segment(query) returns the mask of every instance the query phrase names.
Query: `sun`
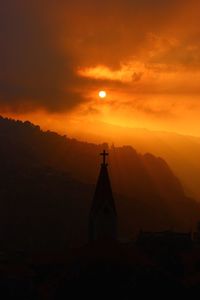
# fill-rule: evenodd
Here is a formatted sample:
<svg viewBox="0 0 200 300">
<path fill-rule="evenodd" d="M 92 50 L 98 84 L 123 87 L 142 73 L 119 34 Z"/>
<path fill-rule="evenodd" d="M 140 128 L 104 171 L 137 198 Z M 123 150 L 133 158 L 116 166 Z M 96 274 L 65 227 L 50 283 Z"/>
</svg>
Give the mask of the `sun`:
<svg viewBox="0 0 200 300">
<path fill-rule="evenodd" d="M 99 92 L 99 97 L 103 99 L 104 97 L 105 99 L 107 95 L 106 91 L 102 91 L 104 90 L 100 91 Z"/>
</svg>

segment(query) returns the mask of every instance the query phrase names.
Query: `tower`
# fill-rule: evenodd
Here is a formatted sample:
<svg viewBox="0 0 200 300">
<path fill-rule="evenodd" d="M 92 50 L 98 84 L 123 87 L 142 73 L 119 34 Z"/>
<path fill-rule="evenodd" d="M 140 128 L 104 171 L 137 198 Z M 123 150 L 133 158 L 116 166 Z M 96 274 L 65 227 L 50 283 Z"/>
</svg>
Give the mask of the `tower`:
<svg viewBox="0 0 200 300">
<path fill-rule="evenodd" d="M 115 240 L 117 237 L 117 217 L 115 205 L 112 192 L 110 181 L 107 167 L 106 158 L 108 154 L 105 150 L 100 154 L 103 158 L 103 162 L 102 162 L 100 171 L 96 186 L 92 204 L 89 219 L 89 235 L 90 241 L 94 241 L 99 240 L 97 241 Z"/>
</svg>

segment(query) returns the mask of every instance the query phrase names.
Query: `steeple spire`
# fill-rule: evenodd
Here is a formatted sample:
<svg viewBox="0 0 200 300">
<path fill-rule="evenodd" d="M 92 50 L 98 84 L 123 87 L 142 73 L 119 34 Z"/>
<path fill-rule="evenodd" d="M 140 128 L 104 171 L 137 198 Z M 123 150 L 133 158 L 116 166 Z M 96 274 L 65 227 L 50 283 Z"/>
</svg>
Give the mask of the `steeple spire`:
<svg viewBox="0 0 200 300">
<path fill-rule="evenodd" d="M 107 167 L 106 158 L 109 154 L 104 150 L 99 154 L 103 156 L 103 163 L 102 161 L 100 172 L 96 186 L 91 209 L 90 214 L 89 231 L 90 239 L 91 241 L 100 240 L 113 240 L 117 238 L 117 216 L 110 181 Z"/>
</svg>

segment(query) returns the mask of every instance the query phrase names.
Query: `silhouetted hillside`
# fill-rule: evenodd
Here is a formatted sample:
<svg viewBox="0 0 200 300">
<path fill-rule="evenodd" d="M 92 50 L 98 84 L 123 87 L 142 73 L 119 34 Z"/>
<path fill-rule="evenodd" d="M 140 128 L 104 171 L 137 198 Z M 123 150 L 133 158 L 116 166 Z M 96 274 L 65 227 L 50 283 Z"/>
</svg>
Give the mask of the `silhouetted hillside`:
<svg viewBox="0 0 200 300">
<path fill-rule="evenodd" d="M 125 144 L 133 146 L 137 151 L 142 153 L 149 152 L 157 156 L 160 156 L 166 160 L 170 167 L 180 179 L 187 194 L 199 201 L 200 201 L 200 187 L 199 183 L 200 173 L 199 155 L 200 151 L 200 138 L 198 137 L 183 135 L 172 132 L 166 132 L 152 131 L 147 129 L 122 127 L 101 122 L 89 122 L 84 125 L 84 134 L 82 129 L 73 132 L 73 136 L 84 138 L 85 140 L 97 143 L 105 140 L 110 143 L 114 141 L 116 145 L 121 146 Z M 94 132 L 94 128 L 98 128 L 98 132 Z"/>
<path fill-rule="evenodd" d="M 80 142 L 52 132 L 44 132 L 29 122 L 24 122 L 0 118 L 0 241 L 4 247 L 9 247 L 41 249 L 58 249 L 70 244 L 86 242 L 87 238 L 88 215 L 96 181 L 99 170 L 100 158 L 98 154 L 108 145 L 98 145 Z M 132 237 L 139 229 L 152 230 L 158 230 L 172 228 L 189 231 L 200 217 L 200 206 L 192 199 L 186 197 L 179 181 L 173 174 L 164 160 L 150 154 L 140 155 L 131 146 L 109 148 L 109 170 L 115 195 L 119 221 L 120 233 L 121 237 Z"/>
</svg>

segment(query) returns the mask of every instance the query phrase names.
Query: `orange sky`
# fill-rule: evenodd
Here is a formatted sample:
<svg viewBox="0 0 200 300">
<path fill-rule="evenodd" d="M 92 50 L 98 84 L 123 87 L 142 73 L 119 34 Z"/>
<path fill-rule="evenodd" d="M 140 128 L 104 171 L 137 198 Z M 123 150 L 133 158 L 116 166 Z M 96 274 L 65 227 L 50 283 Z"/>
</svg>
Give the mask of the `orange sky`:
<svg viewBox="0 0 200 300">
<path fill-rule="evenodd" d="M 52 129 L 72 135 L 86 130 L 89 125 L 93 133 L 97 134 L 100 129 L 97 125 L 103 122 L 122 126 L 147 128 L 153 130 L 172 131 L 180 133 L 200 136 L 200 15 L 200 4 L 198 0 L 120 0 L 77 0 L 73 1 L 55 0 L 50 1 L 44 0 L 27 1 L 23 0 L 0 0 L 0 66 L 0 114 L 23 119 L 29 119 L 47 129 Z M 106 90 L 108 95 L 106 99 L 99 99 L 98 94 L 99 90 Z"/>
</svg>

